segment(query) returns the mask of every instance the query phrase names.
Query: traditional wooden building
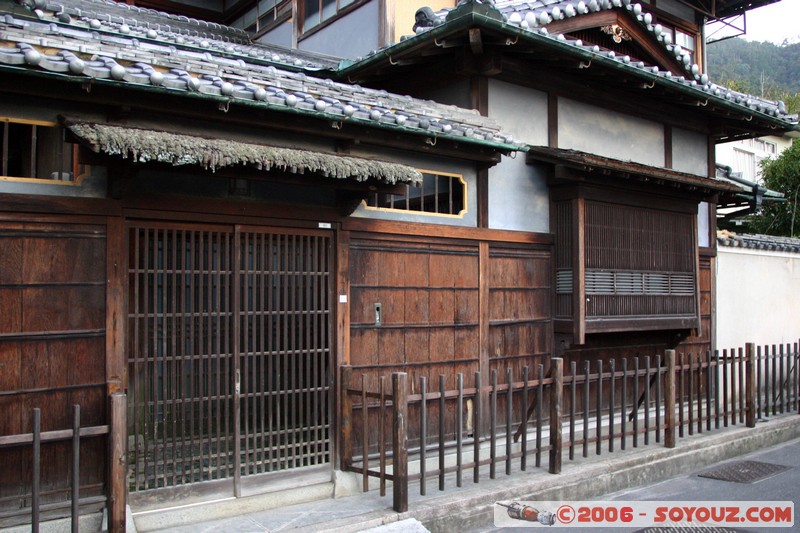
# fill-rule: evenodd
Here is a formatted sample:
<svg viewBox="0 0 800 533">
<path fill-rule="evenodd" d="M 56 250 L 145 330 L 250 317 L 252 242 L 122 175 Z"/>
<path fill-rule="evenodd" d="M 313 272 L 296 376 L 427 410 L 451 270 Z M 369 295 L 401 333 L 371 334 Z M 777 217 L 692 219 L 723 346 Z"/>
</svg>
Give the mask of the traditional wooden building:
<svg viewBox="0 0 800 533">
<path fill-rule="evenodd" d="M 82 404 L 82 425 L 103 427 L 127 445 L 126 478 L 107 480 L 106 437 L 89 438 L 90 467 L 80 473 L 85 495 L 139 498 L 259 492 L 285 471 L 308 483 L 329 481 L 340 450 L 337 368 L 351 364 L 376 384 L 379 376 L 402 370 L 416 378 L 489 373 L 547 362 L 554 353 L 580 359 L 677 347 L 702 351 L 713 347 L 715 203 L 741 195 L 741 187 L 715 178 L 714 146 L 717 142 L 796 128 L 784 107 L 712 84 L 697 63 L 701 51 L 698 12 L 683 2 L 658 2 L 657 10 L 623 1 L 561 2 L 461 2 L 456 8 L 418 18 L 416 35 L 351 61 L 265 43 L 280 24 L 265 27 L 258 43 L 242 29 L 100 0 L 78 0 L 68 5 L 45 2 L 1 2 L 0 45 L 2 140 L 0 191 L 0 362 L 2 369 L 0 439 L 31 432 L 30 408 L 41 407 L 44 431 L 66 429 L 70 404 Z M 6 446 L 0 449 L 0 516 L 12 523 L 26 512 L 32 458 L 26 449 Z M 47 446 L 43 491 L 53 503 L 64 499 L 60 442 Z M 385 2 L 337 2 L 336 18 L 318 21 L 318 38 L 352 16 L 362 16 Z M 127 411 L 112 424 L 107 399 L 125 392 Z M 675 45 L 677 27 L 694 27 L 695 48 Z M 653 16 L 684 21 L 669 30 Z"/>
</svg>

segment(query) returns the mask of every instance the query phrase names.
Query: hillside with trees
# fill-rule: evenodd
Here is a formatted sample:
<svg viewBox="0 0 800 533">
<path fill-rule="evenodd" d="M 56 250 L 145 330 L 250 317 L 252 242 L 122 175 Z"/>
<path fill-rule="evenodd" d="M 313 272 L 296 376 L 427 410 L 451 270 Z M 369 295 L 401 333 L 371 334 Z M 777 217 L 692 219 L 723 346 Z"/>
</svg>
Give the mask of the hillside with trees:
<svg viewBox="0 0 800 533">
<path fill-rule="evenodd" d="M 752 42 L 739 38 L 733 38 L 707 45 L 708 70 L 709 76 L 714 82 L 740 91 L 770 99 L 785 101 L 790 111 L 795 112 L 800 111 L 800 43 L 777 45 L 767 42 Z"/>
</svg>

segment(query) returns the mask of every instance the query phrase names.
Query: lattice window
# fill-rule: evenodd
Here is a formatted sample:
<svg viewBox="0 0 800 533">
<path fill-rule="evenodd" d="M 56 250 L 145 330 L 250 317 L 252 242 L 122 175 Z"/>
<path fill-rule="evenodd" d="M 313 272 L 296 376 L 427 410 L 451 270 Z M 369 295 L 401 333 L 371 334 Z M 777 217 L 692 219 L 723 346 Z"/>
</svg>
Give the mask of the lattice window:
<svg viewBox="0 0 800 533">
<path fill-rule="evenodd" d="M 423 183 L 419 186 L 406 185 L 401 192 L 385 193 L 373 193 L 366 200 L 367 209 L 413 212 L 436 215 L 453 216 L 463 217 L 467 210 L 467 187 L 462 175 L 437 172 L 423 171 Z"/>
</svg>

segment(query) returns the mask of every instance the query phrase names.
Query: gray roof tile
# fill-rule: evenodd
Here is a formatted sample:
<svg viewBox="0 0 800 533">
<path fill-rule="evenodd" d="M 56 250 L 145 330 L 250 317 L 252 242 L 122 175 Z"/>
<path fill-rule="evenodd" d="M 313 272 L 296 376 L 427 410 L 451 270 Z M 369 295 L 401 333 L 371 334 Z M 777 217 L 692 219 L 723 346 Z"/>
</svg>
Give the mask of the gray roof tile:
<svg viewBox="0 0 800 533">
<path fill-rule="evenodd" d="M 776 251 L 800 254 L 800 238 L 785 237 L 777 236 L 754 234 L 744 234 L 740 235 L 725 230 L 717 231 L 717 241 L 720 246 L 744 248 L 758 250 Z"/>
<path fill-rule="evenodd" d="M 502 14 L 505 24 L 543 38 L 555 40 L 627 65 L 635 69 L 678 83 L 691 90 L 722 98 L 748 109 L 756 111 L 790 122 L 797 122 L 797 115 L 789 114 L 783 102 L 768 100 L 729 89 L 711 82 L 705 73 L 701 73 L 699 65 L 691 64 L 691 55 L 673 42 L 671 36 L 658 24 L 653 24 L 653 17 L 642 4 L 626 0 L 495 0 L 495 7 Z M 550 35 L 545 26 L 556 20 L 591 14 L 604 10 L 626 10 L 670 53 L 684 66 L 684 72 L 674 73 L 640 62 L 632 63 L 629 56 L 617 56 L 611 51 L 601 50 L 598 46 L 585 44 L 580 40 L 569 39 L 560 34 Z M 443 22 L 446 16 L 459 8 L 442 9 L 437 14 Z M 423 34 L 432 28 L 417 28 L 417 34 Z M 384 49 L 392 49 L 393 44 Z"/>
<path fill-rule="evenodd" d="M 479 144 L 489 144 L 504 150 L 522 149 L 498 124 L 474 111 L 338 82 L 280 68 L 243 57 L 230 57 L 215 49 L 203 51 L 175 45 L 172 41 L 143 41 L 124 34 L 98 34 L 88 27 L 5 17 L 0 22 L 0 67 L 24 68 L 33 71 L 87 78 L 132 87 L 157 87 L 170 90 L 193 92 L 217 98 L 251 103 L 279 111 L 299 110 L 310 115 L 349 123 L 378 124 L 412 134 L 456 139 Z M 81 0 L 81 4 L 99 5 L 97 0 Z"/>
</svg>

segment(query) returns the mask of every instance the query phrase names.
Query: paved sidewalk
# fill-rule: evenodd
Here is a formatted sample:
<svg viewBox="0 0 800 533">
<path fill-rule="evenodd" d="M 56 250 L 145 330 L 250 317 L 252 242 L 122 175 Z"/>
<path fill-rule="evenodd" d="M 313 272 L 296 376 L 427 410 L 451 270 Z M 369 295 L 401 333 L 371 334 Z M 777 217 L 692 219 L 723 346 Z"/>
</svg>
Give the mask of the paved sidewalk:
<svg viewBox="0 0 800 533">
<path fill-rule="evenodd" d="M 428 496 L 420 496 L 418 483 L 410 486 L 409 512 L 397 513 L 392 510 L 391 488 L 385 497 L 380 497 L 377 490 L 343 498 L 328 499 L 232 516 L 211 517 L 199 507 L 163 516 L 159 527 L 152 527 L 157 521 L 135 517 L 136 526 L 145 526 L 140 531 L 167 531 L 175 533 L 245 533 L 289 531 L 345 533 L 375 528 L 379 531 L 424 531 L 419 522 L 431 531 L 465 531 L 492 527 L 494 502 L 502 500 L 584 500 L 696 472 L 718 462 L 800 438 L 800 416 L 788 415 L 760 423 L 753 429 L 738 426 L 678 440 L 676 448 L 670 450 L 655 442 L 622 453 L 616 452 L 568 461 L 566 454 L 561 475 L 551 475 L 545 469 L 530 467 L 527 471 L 505 476 L 504 465 L 498 465 L 496 480 L 488 479 L 488 466 L 484 467 L 487 476 L 477 485 L 473 484 L 471 475 L 464 474 L 463 488 L 456 488 L 455 473 L 447 476 L 445 491 L 440 492 L 434 479 L 428 481 Z M 632 497 L 628 492 L 619 496 Z"/>
</svg>

